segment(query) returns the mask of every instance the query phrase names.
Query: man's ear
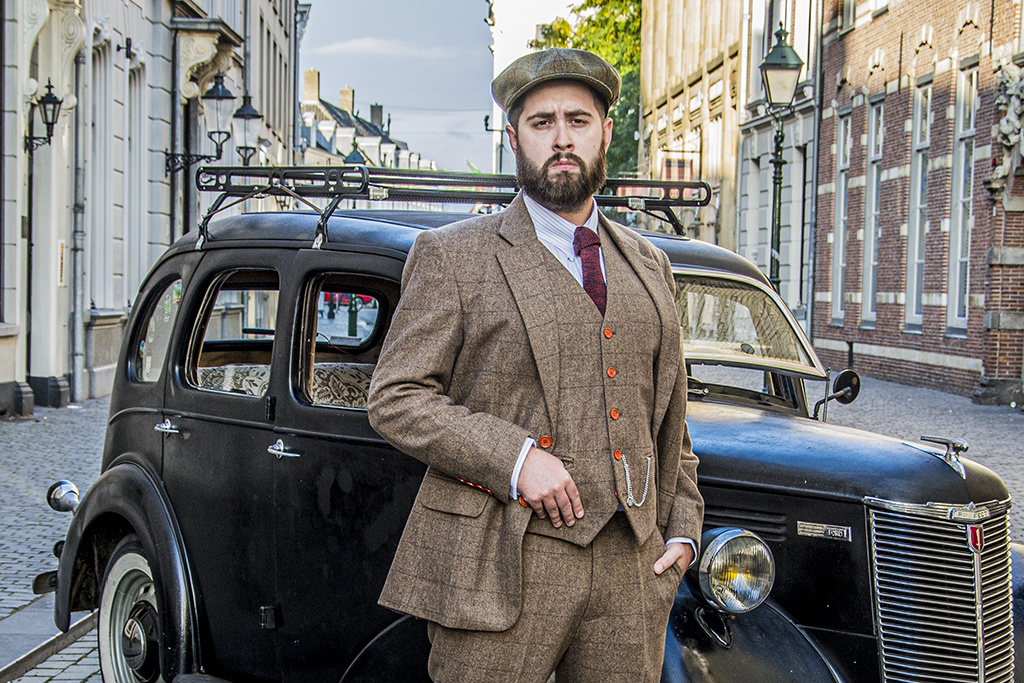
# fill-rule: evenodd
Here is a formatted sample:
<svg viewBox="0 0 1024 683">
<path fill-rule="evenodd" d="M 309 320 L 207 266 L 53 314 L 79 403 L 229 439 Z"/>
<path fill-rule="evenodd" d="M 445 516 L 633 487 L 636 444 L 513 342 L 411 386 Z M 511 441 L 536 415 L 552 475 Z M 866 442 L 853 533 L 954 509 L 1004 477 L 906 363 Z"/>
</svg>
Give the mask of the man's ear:
<svg viewBox="0 0 1024 683">
<path fill-rule="evenodd" d="M 510 147 L 513 153 L 513 154 L 517 154 L 517 137 L 515 129 L 509 124 L 507 124 L 505 130 L 508 135 Z"/>
<path fill-rule="evenodd" d="M 612 135 L 613 121 L 610 117 L 606 117 L 603 123 L 603 131 L 605 151 L 607 151 L 608 148 L 612 139 Z"/>
</svg>

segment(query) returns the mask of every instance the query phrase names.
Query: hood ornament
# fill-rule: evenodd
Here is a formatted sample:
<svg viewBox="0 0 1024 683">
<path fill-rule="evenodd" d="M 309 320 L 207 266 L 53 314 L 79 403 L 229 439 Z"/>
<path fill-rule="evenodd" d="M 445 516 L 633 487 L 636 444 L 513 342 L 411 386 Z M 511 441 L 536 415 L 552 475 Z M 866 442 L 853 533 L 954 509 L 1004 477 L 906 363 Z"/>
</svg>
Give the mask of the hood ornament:
<svg viewBox="0 0 1024 683">
<path fill-rule="evenodd" d="M 945 462 L 959 474 L 962 478 L 966 480 L 966 471 L 962 463 L 959 458 L 960 454 L 969 450 L 969 445 L 965 440 L 947 437 L 923 435 L 919 438 L 923 441 L 946 446 L 946 451 L 942 458 Z"/>
</svg>

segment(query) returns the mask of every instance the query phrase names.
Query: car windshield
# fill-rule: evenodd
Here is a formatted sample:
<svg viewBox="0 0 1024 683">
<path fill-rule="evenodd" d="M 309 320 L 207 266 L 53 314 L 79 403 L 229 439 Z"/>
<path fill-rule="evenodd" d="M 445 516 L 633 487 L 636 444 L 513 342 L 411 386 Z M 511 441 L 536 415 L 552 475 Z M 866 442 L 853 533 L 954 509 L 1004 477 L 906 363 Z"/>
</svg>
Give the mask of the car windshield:
<svg viewBox="0 0 1024 683">
<path fill-rule="evenodd" d="M 823 373 L 816 360 L 809 355 L 800 333 L 776 301 L 766 290 L 748 282 L 714 276 L 676 273 L 676 307 L 682 331 L 684 350 L 688 363 L 788 371 L 802 376 L 821 377 Z"/>
</svg>

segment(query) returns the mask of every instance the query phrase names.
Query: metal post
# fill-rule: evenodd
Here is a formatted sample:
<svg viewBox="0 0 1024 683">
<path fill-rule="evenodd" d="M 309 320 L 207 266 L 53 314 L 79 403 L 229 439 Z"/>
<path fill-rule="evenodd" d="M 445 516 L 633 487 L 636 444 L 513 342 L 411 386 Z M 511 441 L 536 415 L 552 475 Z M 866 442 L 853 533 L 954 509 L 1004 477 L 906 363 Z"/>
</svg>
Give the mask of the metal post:
<svg viewBox="0 0 1024 683">
<path fill-rule="evenodd" d="M 776 129 L 774 139 L 774 155 L 770 162 L 774 167 L 773 184 L 772 226 L 770 256 L 770 281 L 773 287 L 781 294 L 780 266 L 781 234 L 781 199 L 783 175 L 782 167 L 786 163 L 783 157 L 784 127 L 781 114 L 773 117 L 776 123 Z"/>
</svg>

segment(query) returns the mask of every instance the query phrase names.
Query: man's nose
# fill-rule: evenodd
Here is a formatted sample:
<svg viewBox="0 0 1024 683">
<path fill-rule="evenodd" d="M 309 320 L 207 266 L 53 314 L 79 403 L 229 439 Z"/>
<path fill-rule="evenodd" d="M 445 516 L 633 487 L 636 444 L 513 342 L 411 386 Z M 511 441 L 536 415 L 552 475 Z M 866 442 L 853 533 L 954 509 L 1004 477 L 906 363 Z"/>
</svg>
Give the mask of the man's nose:
<svg viewBox="0 0 1024 683">
<path fill-rule="evenodd" d="M 555 136 L 553 142 L 553 146 L 559 150 L 572 150 L 574 145 L 568 127 L 564 122 L 556 123 L 555 130 Z"/>
</svg>

